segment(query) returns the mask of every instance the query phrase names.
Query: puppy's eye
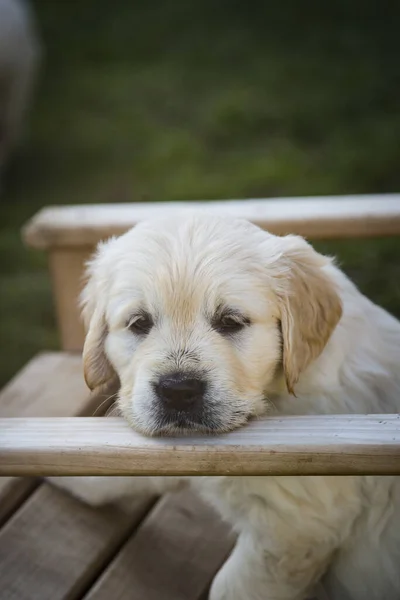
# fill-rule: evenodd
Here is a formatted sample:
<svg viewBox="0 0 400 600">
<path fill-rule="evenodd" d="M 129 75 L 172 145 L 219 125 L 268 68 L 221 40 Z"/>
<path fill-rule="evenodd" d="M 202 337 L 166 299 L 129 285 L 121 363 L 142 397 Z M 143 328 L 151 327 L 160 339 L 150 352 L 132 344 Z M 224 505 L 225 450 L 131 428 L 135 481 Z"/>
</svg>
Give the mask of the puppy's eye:
<svg viewBox="0 0 400 600">
<path fill-rule="evenodd" d="M 153 321 L 151 317 L 148 313 L 142 313 L 133 316 L 129 321 L 127 325 L 128 329 L 133 333 L 137 335 L 144 335 L 148 334 L 153 326 Z"/>
<path fill-rule="evenodd" d="M 234 334 L 240 331 L 250 324 L 249 319 L 241 315 L 233 313 L 227 313 L 221 315 L 213 321 L 213 326 L 216 331 L 223 335 Z"/>
</svg>

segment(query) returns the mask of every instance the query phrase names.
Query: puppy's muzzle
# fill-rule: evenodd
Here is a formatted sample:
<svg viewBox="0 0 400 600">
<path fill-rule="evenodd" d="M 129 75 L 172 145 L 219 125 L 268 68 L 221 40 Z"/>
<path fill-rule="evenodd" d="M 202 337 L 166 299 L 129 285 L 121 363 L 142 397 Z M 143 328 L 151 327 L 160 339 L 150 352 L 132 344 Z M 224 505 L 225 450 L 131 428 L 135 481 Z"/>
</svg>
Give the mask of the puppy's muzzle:
<svg viewBox="0 0 400 600">
<path fill-rule="evenodd" d="M 204 396 L 206 389 L 206 382 L 202 379 L 181 372 L 177 372 L 161 376 L 158 382 L 154 386 L 156 395 L 164 411 L 176 411 L 188 413 L 196 413 L 202 408 Z"/>
</svg>

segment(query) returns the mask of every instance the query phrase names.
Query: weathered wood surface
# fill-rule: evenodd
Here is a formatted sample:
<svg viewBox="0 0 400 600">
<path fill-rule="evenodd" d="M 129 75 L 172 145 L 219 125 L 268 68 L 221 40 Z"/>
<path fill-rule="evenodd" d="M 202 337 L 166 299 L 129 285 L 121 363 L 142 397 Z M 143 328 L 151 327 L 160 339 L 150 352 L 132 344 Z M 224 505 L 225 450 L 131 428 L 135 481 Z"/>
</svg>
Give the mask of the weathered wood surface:
<svg viewBox="0 0 400 600">
<path fill-rule="evenodd" d="M 13 417 L 65 417 L 83 413 L 90 414 L 90 410 L 95 404 L 84 381 L 83 374 L 82 358 L 80 354 L 76 354 L 60 352 L 44 352 L 35 357 L 0 391 L 0 418 Z"/>
<path fill-rule="evenodd" d="M 0 600 L 68 600 L 81 597 L 101 570 L 112 558 L 153 503 L 153 498 L 146 497 L 132 503 L 132 509 L 128 514 L 114 508 L 95 511 L 38 480 L 15 477 L 0 478 L 0 523 L 4 525 L 0 530 Z M 53 352 L 36 356 L 0 393 L 0 416 L 7 422 L 17 415 L 23 418 L 49 416 L 93 415 L 103 398 L 95 397 L 88 390 L 83 379 L 81 355 Z M 0 426 L 0 439 L 3 432 Z"/>
<path fill-rule="evenodd" d="M 266 417 L 228 434 L 212 436 L 192 436 L 177 438 L 146 438 L 134 431 L 120 418 L 95 419 L 0 419 L 0 474 L 5 475 L 188 475 L 337 475 L 360 474 L 379 475 L 400 474 L 400 415 L 392 415 L 339 415 L 280 417 Z"/>
<path fill-rule="evenodd" d="M 224 524 L 215 513 L 191 492 L 186 490 L 175 494 L 167 494 L 145 520 L 136 533 L 121 550 L 118 555 L 93 588 L 85 600 L 180 600 L 199 600 L 211 582 L 214 575 L 227 557 L 234 543 L 234 537 L 228 525 Z"/>
<path fill-rule="evenodd" d="M 114 508 L 107 508 L 94 510 L 46 484 L 41 486 L 23 505 L 0 530 L 0 600 L 69 600 L 81 598 L 98 575 L 128 538 L 133 529 L 150 506 L 150 501 L 138 503 L 133 512 L 128 514 Z"/>
<path fill-rule="evenodd" d="M 296 233 L 312 239 L 345 238 L 392 235 L 400 234 L 400 194 L 395 194 L 380 195 L 317 197 L 219 201 L 215 202 L 166 202 L 123 204 L 81 205 L 43 208 L 25 227 L 23 234 L 26 242 L 33 247 L 46 248 L 77 246 L 93 246 L 101 239 L 121 234 L 142 220 L 179 211 L 183 213 L 190 213 L 197 209 L 204 210 L 209 214 L 239 217 L 249 220 L 276 234 Z"/>
<path fill-rule="evenodd" d="M 90 395 L 82 375 L 82 359 L 80 355 L 57 352 L 46 352 L 36 356 L 16 375 L 0 393 L 0 418 L 11 417 L 62 417 L 87 414 L 92 415 L 97 404 L 96 399 Z M 11 512 L 16 509 L 35 487 L 38 483 L 33 479 L 8 477 L 0 478 L 0 525 Z"/>
</svg>

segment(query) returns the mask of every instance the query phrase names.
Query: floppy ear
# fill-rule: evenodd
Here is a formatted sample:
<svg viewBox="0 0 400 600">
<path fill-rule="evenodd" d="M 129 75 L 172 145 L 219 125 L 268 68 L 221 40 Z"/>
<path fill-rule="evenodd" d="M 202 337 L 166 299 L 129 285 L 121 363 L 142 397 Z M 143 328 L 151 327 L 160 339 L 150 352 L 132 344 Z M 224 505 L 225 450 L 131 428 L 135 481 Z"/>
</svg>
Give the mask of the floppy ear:
<svg viewBox="0 0 400 600">
<path fill-rule="evenodd" d="M 99 245 L 96 255 L 88 264 L 86 273 L 87 281 L 81 295 L 81 301 L 82 315 L 86 331 L 86 335 L 83 352 L 84 377 L 89 388 L 93 390 L 107 383 L 116 378 L 116 374 L 105 353 L 105 343 L 107 335 L 107 326 L 105 316 L 104 301 L 106 293 L 105 286 L 107 279 L 104 261 L 104 251 L 109 243 L 104 243 Z"/>
<path fill-rule="evenodd" d="M 115 372 L 107 358 L 104 347 L 107 331 L 104 315 L 98 306 L 92 317 L 86 337 L 83 350 L 83 356 L 84 374 L 85 380 L 89 388 L 93 390 L 107 383 L 116 376 Z"/>
<path fill-rule="evenodd" d="M 342 314 L 342 304 L 331 277 L 325 268 L 331 260 L 319 254 L 302 238 L 295 236 L 288 236 L 285 240 L 287 246 L 281 259 L 286 263 L 281 273 L 287 284 L 281 285 L 278 294 L 280 303 L 281 323 L 283 343 L 283 365 L 288 392 L 294 394 L 294 388 L 302 372 L 321 354 L 340 319 Z"/>
</svg>

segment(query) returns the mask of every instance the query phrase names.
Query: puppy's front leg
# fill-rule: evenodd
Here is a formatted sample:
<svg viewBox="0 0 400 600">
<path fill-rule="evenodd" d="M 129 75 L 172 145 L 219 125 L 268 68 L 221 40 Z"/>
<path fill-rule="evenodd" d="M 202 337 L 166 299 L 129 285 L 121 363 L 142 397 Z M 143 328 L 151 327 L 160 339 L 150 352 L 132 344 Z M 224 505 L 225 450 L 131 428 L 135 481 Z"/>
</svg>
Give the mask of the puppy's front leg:
<svg viewBox="0 0 400 600">
<path fill-rule="evenodd" d="M 237 497 L 234 505 L 241 520 L 241 532 L 234 550 L 215 578 L 211 589 L 210 600 L 306 600 L 327 569 L 335 552 L 351 534 L 352 526 L 362 509 L 359 499 L 361 495 L 357 489 L 361 478 L 321 477 L 295 478 L 282 477 L 260 479 L 260 483 L 242 484 L 242 490 L 248 488 L 247 494 Z"/>
<path fill-rule="evenodd" d="M 210 590 L 209 600 L 265 600 L 268 587 L 268 579 L 266 573 L 262 554 L 262 550 L 258 551 L 251 537 L 243 533 L 239 537 L 232 553 L 215 577 Z"/>
<path fill-rule="evenodd" d="M 84 502 L 93 506 L 99 506 L 111 503 L 117 503 L 132 498 L 143 496 L 159 495 L 165 492 L 177 490 L 184 485 L 184 481 L 180 479 L 172 477 L 126 477 L 112 476 L 108 477 L 100 476 L 85 477 L 79 476 L 74 477 L 53 477 L 48 479 L 49 483 L 65 491 Z"/>
<path fill-rule="evenodd" d="M 236 545 L 230 557 L 220 570 L 214 580 L 211 589 L 209 600 L 304 600 L 309 597 L 312 590 L 323 573 L 329 561 L 330 555 L 315 556 L 315 562 L 307 567 L 303 565 L 296 570 L 296 557 L 280 555 L 275 556 L 261 544 L 246 533 L 242 533 L 239 537 Z M 298 558 L 304 563 L 304 556 Z M 289 559 L 294 565 L 287 564 Z"/>
</svg>

